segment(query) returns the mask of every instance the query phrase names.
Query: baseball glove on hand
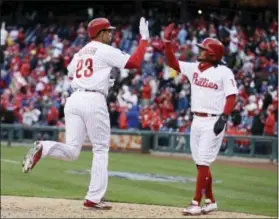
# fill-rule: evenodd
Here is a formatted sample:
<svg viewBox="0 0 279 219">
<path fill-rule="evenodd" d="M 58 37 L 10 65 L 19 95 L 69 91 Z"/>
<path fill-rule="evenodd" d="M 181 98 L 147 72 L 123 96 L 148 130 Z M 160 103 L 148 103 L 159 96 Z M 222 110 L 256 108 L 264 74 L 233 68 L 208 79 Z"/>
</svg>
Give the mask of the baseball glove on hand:
<svg viewBox="0 0 279 219">
<path fill-rule="evenodd" d="M 170 24 L 165 28 L 164 33 L 164 42 L 170 42 L 172 38 L 171 34 L 172 35 L 173 28 L 174 30 L 175 23 L 172 23 Z"/>
<path fill-rule="evenodd" d="M 216 136 L 220 134 L 223 130 L 224 129 L 228 119 L 228 116 L 227 115 L 223 113 L 224 114 L 221 114 L 219 118 L 215 124 L 214 127 L 214 132 L 216 135 Z"/>
<path fill-rule="evenodd" d="M 143 40 L 148 40 L 149 38 L 148 22 L 149 21 L 146 21 L 144 17 L 141 17 L 140 22 L 139 28 L 141 37 Z"/>
</svg>

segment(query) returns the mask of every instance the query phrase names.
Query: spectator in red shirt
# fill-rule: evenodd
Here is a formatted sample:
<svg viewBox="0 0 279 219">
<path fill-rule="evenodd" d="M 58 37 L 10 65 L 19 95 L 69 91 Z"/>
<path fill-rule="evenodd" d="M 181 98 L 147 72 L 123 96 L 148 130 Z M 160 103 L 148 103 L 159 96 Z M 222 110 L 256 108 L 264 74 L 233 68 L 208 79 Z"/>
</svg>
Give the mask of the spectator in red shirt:
<svg viewBox="0 0 279 219">
<path fill-rule="evenodd" d="M 150 85 L 149 82 L 150 81 L 146 81 L 145 80 L 144 85 L 141 92 L 142 106 L 148 106 L 151 98 L 152 90 Z"/>
<path fill-rule="evenodd" d="M 46 56 L 46 48 L 45 50 L 44 46 L 42 42 L 40 45 L 39 43 L 38 54 L 38 58 L 45 58 Z"/>
<path fill-rule="evenodd" d="M 153 113 L 153 117 L 151 119 L 150 127 L 152 131 L 159 131 L 162 126 L 162 121 L 160 115 L 156 113 Z"/>
<path fill-rule="evenodd" d="M 19 42 L 24 43 L 25 37 L 24 31 L 23 28 L 20 28 L 18 34 L 17 38 Z"/>
<path fill-rule="evenodd" d="M 272 105 L 270 105 L 267 110 L 267 117 L 265 121 L 264 132 L 265 135 L 270 136 L 274 136 L 275 124 L 275 118 L 274 109 Z"/>
<path fill-rule="evenodd" d="M 172 104 L 169 100 L 164 100 L 163 104 L 161 106 L 162 118 L 163 120 L 167 119 L 170 115 L 170 114 L 174 112 L 174 108 Z"/>
<path fill-rule="evenodd" d="M 120 108 L 119 123 L 119 128 L 122 129 L 127 129 L 128 125 L 127 124 L 127 117 L 126 112 L 127 112 L 126 108 Z"/>
<path fill-rule="evenodd" d="M 143 108 L 140 113 L 140 119 L 141 125 L 141 129 L 146 130 L 150 130 L 150 125 L 151 119 L 153 115 L 153 111 L 148 107 L 144 108 Z"/>
<path fill-rule="evenodd" d="M 23 77 L 27 77 L 30 73 L 31 68 L 30 65 L 29 61 L 27 58 L 22 64 L 20 68 L 20 73 L 21 73 Z"/>
<path fill-rule="evenodd" d="M 16 53 L 12 59 L 10 65 L 10 69 L 12 69 L 14 71 L 18 71 L 20 69 L 21 61 L 20 56 L 19 58 L 19 54 L 17 51 Z"/>
<path fill-rule="evenodd" d="M 59 113 L 56 107 L 55 106 L 51 106 L 48 111 L 47 116 L 48 125 L 55 126 L 57 123 L 59 117 Z"/>
</svg>

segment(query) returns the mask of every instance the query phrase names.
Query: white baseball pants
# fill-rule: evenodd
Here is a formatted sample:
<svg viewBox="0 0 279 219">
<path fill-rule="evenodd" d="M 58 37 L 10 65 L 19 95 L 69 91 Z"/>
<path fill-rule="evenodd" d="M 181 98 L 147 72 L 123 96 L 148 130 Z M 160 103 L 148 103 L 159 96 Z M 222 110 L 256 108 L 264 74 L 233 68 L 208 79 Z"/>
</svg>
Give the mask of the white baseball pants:
<svg viewBox="0 0 279 219">
<path fill-rule="evenodd" d="M 201 117 L 194 115 L 193 121 L 191 126 L 190 139 L 190 145 L 193 161 L 198 165 L 210 166 L 211 163 L 216 159 L 222 143 L 225 131 L 225 128 L 217 137 L 215 134 L 213 130 L 214 125 L 218 119 L 219 117 L 218 116 L 214 117 Z"/>
<path fill-rule="evenodd" d="M 66 140 L 65 144 L 53 141 L 40 141 L 43 145 L 42 157 L 49 156 L 65 160 L 76 160 L 79 156 L 84 141 L 87 134 L 92 144 L 92 148 L 94 156 L 92 163 L 90 184 L 85 198 L 95 203 L 99 203 L 106 193 L 108 181 L 108 158 L 110 134 L 110 123 L 106 100 L 104 95 L 94 92 L 76 91 L 67 99 L 64 111 L 65 113 L 65 135 Z"/>
</svg>

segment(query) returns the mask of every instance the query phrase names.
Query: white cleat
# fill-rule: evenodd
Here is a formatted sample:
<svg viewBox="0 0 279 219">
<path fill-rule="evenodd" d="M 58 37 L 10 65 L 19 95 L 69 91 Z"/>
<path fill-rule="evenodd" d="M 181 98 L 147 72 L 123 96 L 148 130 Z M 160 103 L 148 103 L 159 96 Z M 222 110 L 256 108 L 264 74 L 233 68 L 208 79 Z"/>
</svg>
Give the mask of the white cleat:
<svg viewBox="0 0 279 219">
<path fill-rule="evenodd" d="M 212 203 L 210 199 L 206 199 L 205 201 L 205 205 L 203 206 L 201 211 L 202 211 L 203 214 L 207 214 L 214 211 L 217 211 L 217 204 L 216 202 Z"/>
<path fill-rule="evenodd" d="M 40 159 L 41 158 L 43 146 L 42 145 L 39 141 L 35 141 L 37 142 L 34 142 L 34 147 L 31 148 L 26 155 L 22 163 L 23 172 L 26 173 L 30 171 L 30 170 L 34 168 L 34 167 Z"/>
<path fill-rule="evenodd" d="M 185 215 L 191 216 L 192 215 L 201 215 L 201 207 L 199 206 L 197 201 L 193 200 L 192 200 L 189 206 L 184 209 L 183 210 L 182 214 Z"/>
</svg>

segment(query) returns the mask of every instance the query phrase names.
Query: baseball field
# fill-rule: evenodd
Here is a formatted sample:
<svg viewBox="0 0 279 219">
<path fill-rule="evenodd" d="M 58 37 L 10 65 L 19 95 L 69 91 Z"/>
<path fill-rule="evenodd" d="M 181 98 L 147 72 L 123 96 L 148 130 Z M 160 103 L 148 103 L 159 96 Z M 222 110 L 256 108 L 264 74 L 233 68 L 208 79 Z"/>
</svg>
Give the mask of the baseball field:
<svg viewBox="0 0 279 219">
<path fill-rule="evenodd" d="M 82 151 L 78 160 L 73 162 L 61 161 L 49 158 L 42 159 L 30 174 L 22 174 L 21 162 L 29 147 L 11 147 L 1 146 L 1 217 L 62 217 L 66 218 L 75 217 L 129 217 L 133 218 L 140 217 L 161 217 L 166 218 L 175 217 L 182 218 L 181 211 L 190 201 L 194 192 L 196 171 L 193 162 L 189 159 L 162 157 L 132 153 L 121 153 L 111 152 L 109 167 L 110 174 L 108 190 L 105 200 L 113 203 L 113 210 L 107 212 L 84 210 L 82 204 L 89 182 L 89 170 L 91 166 L 92 155 L 91 151 Z M 267 216 L 272 217 L 278 217 L 277 207 L 278 203 L 277 194 L 278 196 L 277 166 L 273 164 L 260 163 L 256 164 L 249 164 L 232 162 L 216 161 L 212 167 L 214 180 L 213 184 L 219 211 L 202 217 L 218 217 L 251 218 Z"/>
</svg>

